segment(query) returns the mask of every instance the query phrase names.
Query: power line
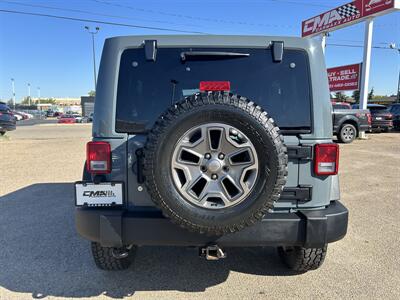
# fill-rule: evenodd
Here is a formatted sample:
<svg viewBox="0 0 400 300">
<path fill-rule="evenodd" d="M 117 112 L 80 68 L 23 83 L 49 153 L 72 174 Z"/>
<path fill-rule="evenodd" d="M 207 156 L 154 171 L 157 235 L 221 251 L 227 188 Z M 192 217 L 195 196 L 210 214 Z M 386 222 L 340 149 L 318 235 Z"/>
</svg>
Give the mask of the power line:
<svg viewBox="0 0 400 300">
<path fill-rule="evenodd" d="M 8 4 L 24 6 L 37 8 L 41 8 L 55 10 L 71 12 L 88 14 L 93 15 L 115 18 L 131 20 L 140 21 L 148 21 L 158 23 L 163 23 L 167 24 L 176 25 L 192 26 L 194 25 L 188 24 L 182 24 L 176 23 L 169 21 L 151 20 L 147 19 L 135 18 L 124 16 L 113 15 L 100 13 L 93 12 L 84 10 L 67 8 L 63 8 L 51 6 L 35 4 L 16 2 L 12 1 L 0 0 L 3 3 L 8 3 Z"/>
<path fill-rule="evenodd" d="M 31 12 L 27 12 L 12 10 L 6 10 L 0 9 L 0 12 L 26 15 L 46 17 L 74 21 L 86 22 L 95 23 L 109 25 L 127 27 L 146 29 L 155 30 L 184 33 L 199 34 L 206 34 L 208 33 L 197 31 L 191 31 L 175 29 L 158 27 L 146 26 L 131 24 L 112 22 L 98 20 L 92 19 L 79 18 L 63 16 L 47 14 L 35 13 Z"/>
<path fill-rule="evenodd" d="M 146 13 L 162 15 L 177 18 L 182 18 L 190 20 L 203 21 L 218 23 L 244 25 L 248 26 L 269 27 L 293 29 L 298 29 L 299 26 L 277 24 L 257 23 L 241 21 L 237 21 L 220 19 L 182 14 L 173 13 L 169 12 L 150 9 L 143 8 L 112 2 L 105 0 L 89 0 L 98 4 L 99 4 L 137 11 Z M 290 0 L 263 0 L 265 1 L 277 4 L 281 3 L 285 3 L 297 5 L 310 6 L 329 8 L 333 8 L 337 6 L 337 4 L 332 6 L 306 2 L 298 2 Z M 389 24 L 387 25 L 383 24 L 382 26 L 393 26 L 393 24 Z"/>
<path fill-rule="evenodd" d="M 362 43 L 365 41 L 360 40 L 356 40 L 342 39 L 338 39 L 334 38 L 333 41 L 345 42 L 358 43 Z M 386 45 L 388 45 L 394 42 L 394 41 L 390 42 L 375 42 L 375 44 Z"/>
<path fill-rule="evenodd" d="M 308 6 L 321 7 L 329 8 L 333 6 L 324 5 L 315 3 L 303 2 L 292 1 L 280 0 L 265 0 L 263 1 L 279 3 L 284 3 L 298 5 Z"/>
<path fill-rule="evenodd" d="M 363 48 L 365 46 L 361 45 L 357 45 L 341 44 L 331 43 L 327 43 L 327 46 L 331 46 L 344 47 L 359 48 Z M 393 50 L 393 49 L 389 47 L 373 46 L 372 47 L 372 48 L 377 49 Z"/>
<path fill-rule="evenodd" d="M 189 15 L 172 13 L 168 12 L 155 10 L 136 7 L 112 2 L 96 0 L 90 0 L 96 3 L 120 8 L 133 10 L 147 13 L 156 14 L 178 18 L 182 18 L 192 20 L 212 22 L 230 24 L 234 24 L 252 26 L 266 27 L 285 28 L 298 28 L 298 26 L 275 24 L 257 23 L 238 21 L 228 20 L 211 18 L 201 17 Z"/>
</svg>

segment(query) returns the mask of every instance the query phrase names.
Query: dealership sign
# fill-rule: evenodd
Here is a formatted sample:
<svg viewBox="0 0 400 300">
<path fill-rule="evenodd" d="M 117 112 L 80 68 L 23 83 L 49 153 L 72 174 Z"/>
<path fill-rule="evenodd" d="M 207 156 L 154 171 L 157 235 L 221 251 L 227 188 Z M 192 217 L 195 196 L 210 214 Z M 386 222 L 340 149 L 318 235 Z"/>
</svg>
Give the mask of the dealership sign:
<svg viewBox="0 0 400 300">
<path fill-rule="evenodd" d="M 302 22 L 302 37 L 309 37 L 314 36 L 322 32 L 326 32 L 338 29 L 361 21 L 368 17 L 376 16 L 388 13 L 400 8 L 400 0 L 356 0 L 309 19 Z"/>
<path fill-rule="evenodd" d="M 327 69 L 329 84 L 330 91 L 342 91 L 355 90 L 359 90 L 360 75 L 361 69 L 361 64 L 353 64 L 351 65 L 341 66 Z"/>
</svg>

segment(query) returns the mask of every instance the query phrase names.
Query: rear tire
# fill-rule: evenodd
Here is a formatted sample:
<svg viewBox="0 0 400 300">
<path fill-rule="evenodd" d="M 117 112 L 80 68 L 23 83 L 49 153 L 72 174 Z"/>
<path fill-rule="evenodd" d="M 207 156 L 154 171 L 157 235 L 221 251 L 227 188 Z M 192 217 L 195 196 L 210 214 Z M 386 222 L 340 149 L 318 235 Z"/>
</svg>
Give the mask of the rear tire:
<svg viewBox="0 0 400 300">
<path fill-rule="evenodd" d="M 357 130 L 355 126 L 351 124 L 343 124 L 341 128 L 338 135 L 338 140 L 342 143 L 349 143 L 353 142 L 357 135 Z"/>
<path fill-rule="evenodd" d="M 316 248 L 292 247 L 279 247 L 278 252 L 281 259 L 286 265 L 290 269 L 297 272 L 305 272 L 318 269 L 323 263 L 326 256 L 327 250 L 327 244 L 323 248 Z"/>
<path fill-rule="evenodd" d="M 136 252 L 136 248 L 134 245 L 128 252 L 128 256 L 124 258 L 116 258 L 113 254 L 113 249 L 117 250 L 119 249 L 108 247 L 104 247 L 100 245 L 100 244 L 96 242 L 92 242 L 91 247 L 92 253 L 96 266 L 100 269 L 108 271 L 113 271 L 124 270 L 130 267 L 133 261 Z"/>
</svg>

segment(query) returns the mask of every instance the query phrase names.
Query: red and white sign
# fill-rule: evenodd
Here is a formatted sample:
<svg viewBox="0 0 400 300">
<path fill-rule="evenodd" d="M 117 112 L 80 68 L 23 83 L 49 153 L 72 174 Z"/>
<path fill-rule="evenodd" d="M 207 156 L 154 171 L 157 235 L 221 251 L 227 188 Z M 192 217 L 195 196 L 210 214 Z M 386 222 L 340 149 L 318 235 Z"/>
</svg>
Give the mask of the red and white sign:
<svg viewBox="0 0 400 300">
<path fill-rule="evenodd" d="M 400 0 L 356 0 L 309 19 L 302 22 L 302 37 L 309 37 L 314 36 L 322 32 L 326 32 L 334 30 L 359 22 L 368 17 L 382 15 L 393 11 L 400 8 Z"/>
<path fill-rule="evenodd" d="M 330 91 L 340 91 L 359 90 L 359 86 L 361 69 L 361 64 L 353 64 L 351 65 L 341 66 L 327 69 L 329 84 Z"/>
</svg>

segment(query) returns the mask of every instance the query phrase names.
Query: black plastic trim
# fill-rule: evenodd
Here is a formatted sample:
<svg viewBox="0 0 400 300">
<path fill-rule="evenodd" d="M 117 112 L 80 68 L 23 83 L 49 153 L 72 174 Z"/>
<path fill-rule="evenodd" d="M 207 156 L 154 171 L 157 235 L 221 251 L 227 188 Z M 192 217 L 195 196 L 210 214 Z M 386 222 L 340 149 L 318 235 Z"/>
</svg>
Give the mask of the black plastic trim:
<svg viewBox="0 0 400 300">
<path fill-rule="evenodd" d="M 284 46 L 284 42 L 282 41 L 272 41 L 272 47 L 273 61 L 276 62 L 281 62 L 283 59 Z"/>
<path fill-rule="evenodd" d="M 313 156 L 312 146 L 308 146 L 300 145 L 299 146 L 295 145 L 288 145 L 287 148 L 288 158 L 291 159 L 299 159 L 310 160 L 314 157 Z"/>
<path fill-rule="evenodd" d="M 135 153 L 136 155 L 136 173 L 137 181 L 139 184 L 143 184 L 145 180 L 144 178 L 143 169 L 143 163 L 144 155 L 143 150 L 142 148 L 138 148 Z M 135 166 L 135 164 L 133 164 L 132 167 L 133 169 Z"/>
<path fill-rule="evenodd" d="M 304 187 L 306 186 L 301 186 L 303 187 L 285 187 L 281 195 L 281 198 L 287 200 L 295 200 L 299 201 L 304 202 L 310 201 L 312 197 L 312 187 L 310 186 Z"/>
<path fill-rule="evenodd" d="M 76 226 L 79 233 L 84 237 L 92 241 L 101 242 L 104 246 L 115 247 L 131 244 L 140 245 L 173 246 L 201 246 L 212 243 L 222 246 L 285 246 L 294 245 L 310 247 L 320 247 L 327 243 L 339 240 L 346 235 L 348 220 L 348 210 L 338 201 L 334 201 L 324 209 L 312 210 L 300 210 L 296 213 L 267 213 L 263 220 L 238 232 L 221 236 L 209 236 L 191 232 L 174 224 L 168 219 L 163 217 L 158 210 L 150 211 L 138 211 L 128 212 L 121 210 L 76 208 Z"/>
<path fill-rule="evenodd" d="M 147 61 L 156 61 L 157 49 L 157 40 L 146 40 L 144 41 L 145 57 Z"/>
<path fill-rule="evenodd" d="M 284 135 L 292 135 L 307 134 L 311 133 L 311 129 L 282 129 L 281 127 L 280 133 Z"/>
<path fill-rule="evenodd" d="M 225 50 L 224 52 L 220 51 L 184 51 L 186 52 L 181 52 L 180 57 L 182 62 L 189 60 L 200 59 L 208 58 L 221 59 L 229 59 L 247 57 L 251 55 L 248 53 L 226 52 Z"/>
</svg>

